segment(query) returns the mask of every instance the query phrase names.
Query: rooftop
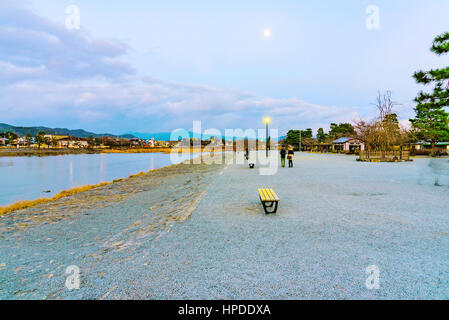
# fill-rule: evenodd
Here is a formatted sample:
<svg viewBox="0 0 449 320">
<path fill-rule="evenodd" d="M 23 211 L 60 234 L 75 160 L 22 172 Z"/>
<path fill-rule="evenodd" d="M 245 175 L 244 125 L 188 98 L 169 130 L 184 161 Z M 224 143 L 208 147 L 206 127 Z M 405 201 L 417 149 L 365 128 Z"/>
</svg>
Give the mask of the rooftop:
<svg viewBox="0 0 449 320">
<path fill-rule="evenodd" d="M 338 139 L 337 139 L 332 142 L 335 143 L 344 143 L 348 141 L 353 139 L 354 138 L 347 137 L 343 137 Z"/>
</svg>

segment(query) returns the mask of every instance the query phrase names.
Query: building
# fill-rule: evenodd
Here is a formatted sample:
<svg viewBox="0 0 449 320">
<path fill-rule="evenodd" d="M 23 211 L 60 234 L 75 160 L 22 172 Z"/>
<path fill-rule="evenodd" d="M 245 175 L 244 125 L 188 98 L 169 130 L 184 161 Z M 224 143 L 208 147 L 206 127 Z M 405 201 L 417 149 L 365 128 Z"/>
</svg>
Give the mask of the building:
<svg viewBox="0 0 449 320">
<path fill-rule="evenodd" d="M 59 139 L 57 143 L 58 148 L 86 148 L 89 146 L 88 141 L 84 140 L 76 140 L 69 138 L 61 138 L 63 139 Z"/>
<path fill-rule="evenodd" d="M 9 142 L 10 141 L 6 138 L 0 138 L 0 145 L 4 146 L 8 144 Z"/>
<path fill-rule="evenodd" d="M 21 137 L 17 139 L 16 140 L 16 144 L 20 146 L 26 146 L 30 143 L 29 142 L 25 137 Z"/>
<path fill-rule="evenodd" d="M 150 147 L 154 147 L 156 146 L 156 142 L 153 136 L 151 139 L 146 141 L 146 142 Z"/>
<path fill-rule="evenodd" d="M 431 152 L 432 146 L 430 142 L 422 141 L 418 142 L 410 145 L 411 149 L 410 151 L 415 154 L 427 154 Z M 449 154 L 449 142 L 438 142 L 436 143 L 435 144 L 435 150 L 441 154 Z"/>
<path fill-rule="evenodd" d="M 219 147 L 223 146 L 223 139 L 219 137 L 212 137 L 208 140 L 206 140 L 208 146 L 213 147 Z"/>
<path fill-rule="evenodd" d="M 315 152 L 331 152 L 333 148 L 333 144 L 331 143 L 319 142 L 312 144 L 312 151 Z"/>
<path fill-rule="evenodd" d="M 181 147 L 181 141 L 177 141 L 178 140 L 174 141 L 166 141 L 166 143 L 165 143 L 167 147 L 171 148 L 176 147 Z"/>
<path fill-rule="evenodd" d="M 68 136 L 61 135 L 57 135 L 45 134 L 43 137 L 47 139 L 54 139 L 58 140 L 66 138 L 68 138 Z"/>
<path fill-rule="evenodd" d="M 352 153 L 358 151 L 364 151 L 365 149 L 365 144 L 359 140 L 354 138 L 348 137 L 342 137 L 332 142 L 332 150 L 335 151 L 339 152 Z"/>
<path fill-rule="evenodd" d="M 157 147 L 167 147 L 169 146 L 166 141 L 163 141 L 158 140 L 154 141 L 154 146 Z"/>
</svg>

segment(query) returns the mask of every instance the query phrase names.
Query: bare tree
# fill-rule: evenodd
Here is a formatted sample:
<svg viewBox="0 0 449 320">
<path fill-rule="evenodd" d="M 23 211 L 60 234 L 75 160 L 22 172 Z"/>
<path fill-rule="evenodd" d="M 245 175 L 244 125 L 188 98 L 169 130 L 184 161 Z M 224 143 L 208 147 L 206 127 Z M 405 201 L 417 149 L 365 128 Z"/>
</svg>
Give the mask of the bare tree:
<svg viewBox="0 0 449 320">
<path fill-rule="evenodd" d="M 393 110 L 394 106 L 399 104 L 392 100 L 392 95 L 391 91 L 387 91 L 383 95 L 379 90 L 378 93 L 376 100 L 376 106 L 379 111 L 379 120 L 382 121 L 386 119 L 389 115 L 393 114 Z"/>
<path fill-rule="evenodd" d="M 378 92 L 375 105 L 378 110 L 378 116 L 374 119 L 370 121 L 361 120 L 355 121 L 354 129 L 355 128 L 357 138 L 365 143 L 368 150 L 392 150 L 394 146 L 402 145 L 406 140 L 408 135 L 406 130 L 400 128 L 397 114 L 393 112 L 394 106 L 399 105 L 393 101 L 391 91 L 384 93 Z"/>
</svg>

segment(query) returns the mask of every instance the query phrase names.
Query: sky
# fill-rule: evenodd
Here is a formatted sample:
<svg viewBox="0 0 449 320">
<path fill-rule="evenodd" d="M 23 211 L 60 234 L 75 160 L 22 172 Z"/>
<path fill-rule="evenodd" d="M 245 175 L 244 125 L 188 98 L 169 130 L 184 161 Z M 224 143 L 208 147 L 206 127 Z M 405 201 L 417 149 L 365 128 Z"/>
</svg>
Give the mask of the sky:
<svg viewBox="0 0 449 320">
<path fill-rule="evenodd" d="M 411 77 L 416 70 L 447 66 L 448 57 L 437 57 L 429 51 L 433 37 L 449 30 L 449 2 L 445 0 L 413 1 L 409 0 L 275 1 L 192 1 L 169 0 L 164 1 L 48 0 L 0 0 L 0 122 L 21 126 L 36 126 L 61 127 L 119 134 L 130 132 L 162 132 L 180 128 L 191 129 L 193 120 L 201 120 L 203 129 L 263 128 L 263 117 L 271 116 L 271 126 L 283 133 L 290 129 L 323 128 L 328 131 L 330 122 L 350 122 L 361 118 L 369 119 L 375 116 L 374 102 L 378 91 L 391 90 L 398 105 L 395 110 L 404 125 L 413 114 L 413 99 L 422 88 Z M 379 8 L 379 29 L 367 29 L 367 8 L 370 4 Z M 79 9 L 79 29 L 67 28 L 66 21 L 71 14 L 66 11 L 71 4 Z M 264 30 L 270 30 L 270 37 L 264 36 Z"/>
</svg>

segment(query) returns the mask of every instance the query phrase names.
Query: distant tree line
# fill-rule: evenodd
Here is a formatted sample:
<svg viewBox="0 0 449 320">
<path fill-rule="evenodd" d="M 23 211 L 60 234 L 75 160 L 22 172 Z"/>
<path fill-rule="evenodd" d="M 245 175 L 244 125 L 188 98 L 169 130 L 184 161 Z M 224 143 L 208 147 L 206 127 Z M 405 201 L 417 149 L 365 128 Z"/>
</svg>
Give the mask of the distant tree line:
<svg viewBox="0 0 449 320">
<path fill-rule="evenodd" d="M 18 135 L 13 132 L 9 131 L 4 132 L 0 133 L 0 138 L 5 138 L 9 140 L 13 140 L 18 138 Z"/>
<path fill-rule="evenodd" d="M 320 143 L 330 143 L 336 139 L 343 137 L 352 137 L 355 133 L 353 125 L 349 123 L 331 123 L 329 131 L 326 133 L 323 127 L 317 130 L 315 138 L 314 138 L 312 129 L 308 128 L 305 130 L 288 130 L 286 137 L 282 142 L 284 144 L 293 146 L 298 149 L 301 143 L 302 149 L 308 148 L 315 144 Z"/>
<path fill-rule="evenodd" d="M 109 136 L 99 137 L 95 138 L 92 134 L 87 138 L 83 138 L 72 136 L 66 137 L 70 140 L 75 141 L 87 141 L 89 148 L 97 147 L 101 145 L 108 146 L 112 148 L 126 148 L 144 145 L 140 139 L 137 141 L 129 139 L 120 138 L 120 139 Z M 39 149 L 44 145 L 50 147 L 54 147 L 58 146 L 58 142 L 60 139 L 54 135 L 48 134 L 43 130 L 39 130 L 34 137 L 30 133 L 26 133 L 25 138 L 27 145 L 31 145 L 32 141 L 36 144 Z M 10 131 L 0 132 L 0 138 L 4 138 L 8 139 L 10 143 L 18 139 L 19 135 L 14 132 Z"/>
</svg>

